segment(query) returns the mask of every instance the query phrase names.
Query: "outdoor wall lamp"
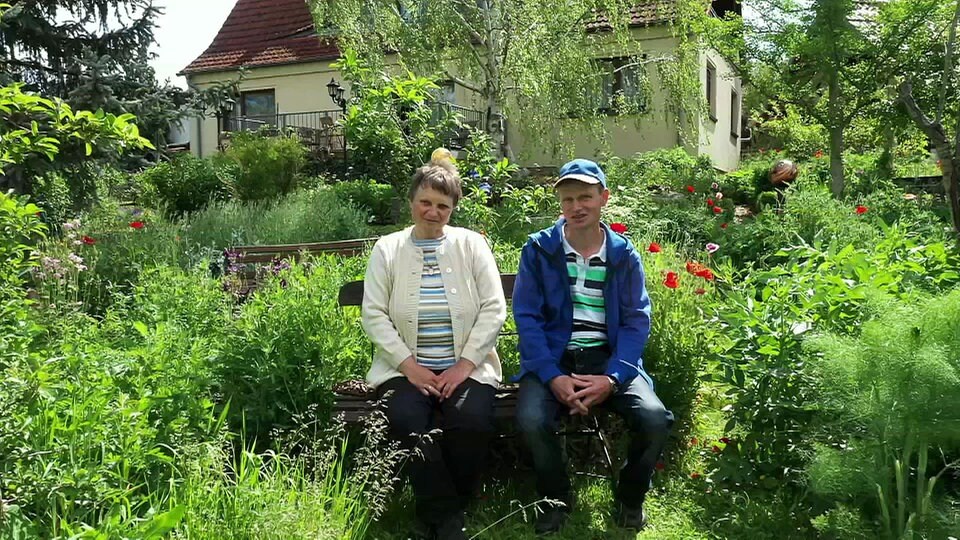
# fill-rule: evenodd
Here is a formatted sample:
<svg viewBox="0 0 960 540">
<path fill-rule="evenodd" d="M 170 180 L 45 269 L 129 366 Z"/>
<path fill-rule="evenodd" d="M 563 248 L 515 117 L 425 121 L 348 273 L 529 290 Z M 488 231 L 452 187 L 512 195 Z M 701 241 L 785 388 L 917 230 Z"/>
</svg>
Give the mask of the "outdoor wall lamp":
<svg viewBox="0 0 960 540">
<path fill-rule="evenodd" d="M 333 77 L 330 82 L 326 86 L 328 90 L 328 94 L 336 105 L 338 105 L 345 112 L 347 101 L 344 97 L 344 89 Z"/>
</svg>

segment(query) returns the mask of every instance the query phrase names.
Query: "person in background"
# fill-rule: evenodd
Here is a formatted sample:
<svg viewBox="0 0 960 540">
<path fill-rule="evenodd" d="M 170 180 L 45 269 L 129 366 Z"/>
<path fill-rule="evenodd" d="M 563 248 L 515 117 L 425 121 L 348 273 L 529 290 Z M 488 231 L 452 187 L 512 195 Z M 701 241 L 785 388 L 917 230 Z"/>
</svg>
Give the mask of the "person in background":
<svg viewBox="0 0 960 540">
<path fill-rule="evenodd" d="M 413 489 L 416 506 L 415 537 L 446 540 L 464 539 L 464 509 L 476 490 L 493 429 L 493 406 L 495 391 L 501 379 L 501 365 L 495 349 L 496 339 L 506 316 L 506 304 L 498 270 L 491 249 L 479 233 L 447 225 L 461 195 L 461 182 L 448 150 L 438 149 L 428 164 L 416 170 L 408 195 L 414 226 L 379 238 L 374 247 L 365 273 L 361 324 L 376 348 L 367 379 L 384 405 L 391 436 L 412 452 L 404 467 Z M 442 415 L 442 423 L 433 422 Z"/>
<path fill-rule="evenodd" d="M 563 214 L 554 226 L 531 235 L 522 252 L 513 295 L 514 316 L 519 336 L 521 371 L 517 411 L 519 428 L 532 454 L 540 498 L 563 501 L 563 506 L 543 505 L 534 527 L 538 534 L 557 532 L 575 503 L 556 428 L 559 414 L 589 414 L 599 406 L 622 416 L 631 434 L 626 465 L 621 469 L 615 495 L 619 525 L 640 530 L 646 522 L 643 506 L 653 472 L 674 419 L 654 392 L 652 380 L 643 369 L 642 354 L 650 333 L 651 305 L 645 286 L 643 265 L 639 254 L 630 241 L 601 222 L 601 210 L 609 199 L 603 170 L 593 161 L 578 159 L 564 165 L 554 186 Z"/>
</svg>

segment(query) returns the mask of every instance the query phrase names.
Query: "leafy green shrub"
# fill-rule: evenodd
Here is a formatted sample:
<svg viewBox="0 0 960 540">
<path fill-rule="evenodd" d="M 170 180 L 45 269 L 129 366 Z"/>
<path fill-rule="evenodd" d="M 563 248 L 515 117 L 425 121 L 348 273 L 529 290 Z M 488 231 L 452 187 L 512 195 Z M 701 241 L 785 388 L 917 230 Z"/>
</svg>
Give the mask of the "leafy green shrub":
<svg viewBox="0 0 960 540">
<path fill-rule="evenodd" d="M 401 197 L 392 185 L 378 183 L 373 180 L 353 180 L 339 182 L 332 184 L 330 189 L 341 199 L 350 203 L 356 207 L 369 213 L 371 222 L 378 224 L 389 224 L 395 222 L 394 205 L 402 202 Z"/>
<path fill-rule="evenodd" d="M 812 489 L 821 494 L 856 504 L 881 524 L 880 531 L 885 537 L 898 538 L 922 532 L 927 537 L 940 537 L 949 531 L 938 529 L 933 516 L 938 478 L 947 470 L 936 456 L 956 456 L 960 450 L 960 344 L 960 291 L 956 290 L 944 296 L 906 303 L 882 299 L 872 311 L 879 316 L 865 323 L 859 337 L 830 334 L 819 335 L 806 341 L 806 348 L 815 354 L 812 365 L 818 377 L 825 419 L 834 421 L 833 429 L 844 437 L 834 444 L 821 446 L 809 470 Z"/>
<path fill-rule="evenodd" d="M 168 162 L 161 162 L 140 174 L 140 179 L 153 188 L 159 204 L 174 215 L 181 215 L 202 209 L 212 200 L 219 200 L 227 197 L 227 188 L 232 181 L 228 174 L 213 161 L 199 158 L 187 153 L 181 153 Z"/>
<path fill-rule="evenodd" d="M 324 418 L 332 402 L 331 388 L 334 383 L 351 378 L 362 377 L 368 367 L 370 348 L 359 323 L 358 313 L 350 317 L 337 306 L 338 289 L 346 282 L 362 278 L 366 259 L 327 256 L 293 266 L 267 282 L 241 306 L 234 335 L 217 366 L 223 399 L 230 402 L 229 418 L 235 427 L 246 426 L 246 433 L 256 435 L 258 441 L 269 442 L 271 430 L 292 428 L 294 417 L 316 409 L 319 418 Z"/>
<path fill-rule="evenodd" d="M 856 204 L 838 201 L 832 197 L 826 187 L 801 180 L 787 191 L 783 212 L 764 211 L 752 220 L 742 224 L 732 223 L 722 232 L 720 243 L 726 247 L 724 252 L 739 268 L 751 260 L 761 267 L 774 263 L 776 253 L 782 248 L 797 244 L 801 241 L 811 244 L 826 245 L 833 243 L 852 244 L 857 247 L 871 246 L 878 241 L 880 233 L 876 225 L 877 219 L 869 213 L 860 216 L 856 213 Z"/>
<path fill-rule="evenodd" d="M 432 151 L 444 143 L 445 135 L 451 133 L 457 124 L 452 116 L 432 106 L 434 99 L 432 92 L 439 87 L 429 79 L 412 75 L 391 78 L 378 76 L 354 55 L 348 54 L 334 65 L 342 70 L 346 79 L 351 82 L 357 95 L 347 111 L 343 123 L 350 150 L 350 163 L 355 173 L 362 178 L 377 178 L 391 184 L 398 193 L 405 193 L 414 170 L 428 160 Z"/>
<path fill-rule="evenodd" d="M 533 186 L 521 188 L 513 188 L 508 186 L 500 194 L 499 204 L 495 206 L 488 206 L 488 194 L 475 187 L 461 199 L 457 211 L 452 220 L 455 225 L 472 229 L 487 235 L 496 240 L 520 246 L 525 242 L 528 235 L 552 224 L 559 216 L 559 205 L 551 187 L 544 186 Z"/>
<path fill-rule="evenodd" d="M 249 132 L 237 132 L 232 137 L 229 146 L 221 159 L 235 167 L 231 189 L 234 196 L 240 200 L 247 201 L 266 199 L 290 193 L 296 188 L 300 179 L 300 174 L 306 163 L 307 150 L 296 136 L 290 135 L 267 136 Z"/>
<path fill-rule="evenodd" d="M 685 192 L 687 186 L 693 186 L 698 192 L 708 192 L 712 184 L 718 181 L 719 173 L 713 168 L 708 156 L 694 157 L 680 147 L 636 154 L 632 159 L 613 158 L 604 164 L 609 186 L 612 191 L 615 187 L 635 185 L 646 186 L 657 186 L 671 189 L 676 192 Z"/>
<path fill-rule="evenodd" d="M 735 439 L 726 447 L 719 463 L 718 477 L 740 483 L 764 481 L 768 487 L 775 487 L 781 479 L 796 480 L 814 450 L 812 434 L 824 426 L 814 420 L 819 386 L 802 350 L 802 338 L 812 330 L 855 336 L 865 321 L 873 315 L 871 300 L 879 295 L 895 295 L 908 298 L 923 291 L 940 292 L 956 285 L 960 276 L 954 268 L 956 257 L 941 244 L 920 245 L 890 229 L 888 237 L 870 248 L 834 247 L 824 251 L 807 246 L 784 250 L 785 263 L 765 271 L 753 271 L 718 307 L 719 333 L 710 339 L 711 353 L 718 365 L 714 380 L 729 387 L 728 396 L 733 400 L 727 411 L 728 422 L 725 429 Z"/>
<path fill-rule="evenodd" d="M 329 241 L 367 237 L 371 234 L 369 214 L 337 196 L 329 186 L 313 190 L 301 190 L 274 201 L 262 201 L 247 203 L 236 201 L 215 202 L 203 210 L 187 217 L 183 222 L 183 239 L 190 246 L 216 251 L 236 245 L 277 244 Z"/>
</svg>

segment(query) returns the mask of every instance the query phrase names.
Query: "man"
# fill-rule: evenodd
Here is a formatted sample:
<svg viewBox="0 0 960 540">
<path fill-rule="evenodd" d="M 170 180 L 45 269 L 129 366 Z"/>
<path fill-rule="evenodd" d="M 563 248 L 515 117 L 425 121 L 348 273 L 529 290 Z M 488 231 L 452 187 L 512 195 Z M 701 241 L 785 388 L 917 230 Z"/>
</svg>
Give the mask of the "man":
<svg viewBox="0 0 960 540">
<path fill-rule="evenodd" d="M 597 163 L 579 158 L 564 165 L 554 186 L 563 214 L 554 226 L 531 235 L 523 249 L 513 295 L 514 315 L 519 336 L 521 371 L 517 413 L 519 428 L 532 453 L 540 497 L 562 501 L 565 505 L 545 505 L 534 526 L 538 535 L 559 531 L 574 502 L 556 428 L 559 413 L 590 415 L 597 406 L 622 416 L 631 434 L 627 464 L 622 468 L 615 495 L 618 507 L 617 520 L 621 526 L 640 530 L 647 522 L 642 508 L 654 468 L 674 419 L 653 391 L 652 381 L 644 371 L 641 356 L 650 332 L 651 304 L 645 286 L 641 257 L 628 239 L 611 231 L 599 218 L 609 198 L 605 175 Z"/>
</svg>

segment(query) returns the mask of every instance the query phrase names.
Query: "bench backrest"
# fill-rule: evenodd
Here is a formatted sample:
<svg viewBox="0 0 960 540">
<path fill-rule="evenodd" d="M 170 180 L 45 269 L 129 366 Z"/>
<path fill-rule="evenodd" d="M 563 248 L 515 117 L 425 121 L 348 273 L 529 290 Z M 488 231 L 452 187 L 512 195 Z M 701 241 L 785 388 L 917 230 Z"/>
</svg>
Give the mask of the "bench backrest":
<svg viewBox="0 0 960 540">
<path fill-rule="evenodd" d="M 242 246 L 236 246 L 224 250 L 222 270 L 230 272 L 240 280 L 237 292 L 239 296 L 245 297 L 258 287 L 262 268 L 276 261 L 290 259 L 298 260 L 305 256 L 321 254 L 332 254 L 348 257 L 360 255 L 378 238 L 363 238 L 339 241 L 297 244 Z"/>
<path fill-rule="evenodd" d="M 345 284 L 341 287 L 338 297 L 338 302 L 340 306 L 360 306 L 363 298 L 363 281 L 353 281 Z M 512 294 L 516 277 L 516 274 L 501 274 L 500 276 L 505 296 L 508 301 L 512 298 Z"/>
</svg>

